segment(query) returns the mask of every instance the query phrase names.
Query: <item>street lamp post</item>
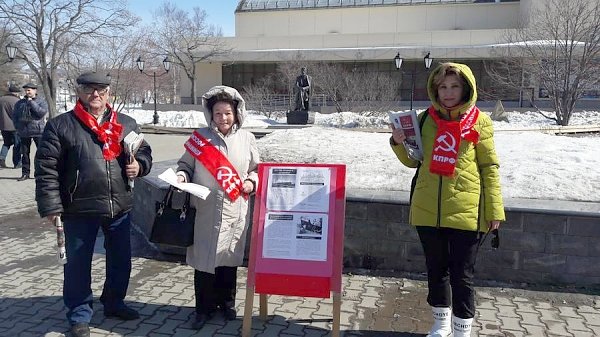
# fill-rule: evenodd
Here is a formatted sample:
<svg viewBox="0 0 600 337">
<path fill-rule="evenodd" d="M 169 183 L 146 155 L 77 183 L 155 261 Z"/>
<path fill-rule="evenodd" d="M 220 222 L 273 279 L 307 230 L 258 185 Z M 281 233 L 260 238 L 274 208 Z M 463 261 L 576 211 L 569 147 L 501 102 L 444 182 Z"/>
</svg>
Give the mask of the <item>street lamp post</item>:
<svg viewBox="0 0 600 337">
<path fill-rule="evenodd" d="M 151 75 L 143 71 L 144 67 L 144 62 L 139 56 L 136 62 L 137 66 L 140 72 L 145 75 L 153 77 L 153 85 L 154 107 L 153 124 L 158 124 L 159 120 L 159 116 L 157 112 L 157 97 L 156 82 L 156 78 L 164 75 L 168 73 L 171 65 L 167 55 L 163 61 L 165 72 L 159 75 L 158 76 L 154 70 Z"/>
<path fill-rule="evenodd" d="M 411 78 L 411 82 L 410 105 L 410 110 L 414 109 L 413 108 L 414 95 L 415 77 L 415 72 L 414 70 L 410 72 Z M 430 52 L 428 52 L 424 57 L 424 65 L 427 70 L 429 70 L 434 59 L 430 57 Z M 397 70 L 400 70 L 403 60 L 399 53 L 399 51 L 396 56 L 394 58 L 395 65 Z"/>
</svg>

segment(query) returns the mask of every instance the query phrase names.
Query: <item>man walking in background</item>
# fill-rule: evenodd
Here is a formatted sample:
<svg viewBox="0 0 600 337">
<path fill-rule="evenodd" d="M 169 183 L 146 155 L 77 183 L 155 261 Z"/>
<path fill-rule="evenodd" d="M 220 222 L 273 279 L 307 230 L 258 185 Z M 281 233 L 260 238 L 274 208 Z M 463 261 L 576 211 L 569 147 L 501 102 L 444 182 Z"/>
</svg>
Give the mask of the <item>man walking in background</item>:
<svg viewBox="0 0 600 337">
<path fill-rule="evenodd" d="M 20 166 L 21 160 L 20 142 L 13 121 L 13 114 L 15 105 L 19 100 L 19 94 L 21 90 L 18 86 L 11 84 L 8 89 L 8 93 L 1 97 L 0 98 L 0 130 L 3 140 L 3 144 L 0 153 L 0 168 L 6 168 L 6 157 L 11 146 L 13 146 L 12 161 L 14 168 L 18 168 Z"/>
<path fill-rule="evenodd" d="M 31 164 L 30 153 L 30 149 L 32 141 L 38 146 L 46 121 L 46 116 L 48 112 L 48 107 L 47 102 L 37 96 L 37 85 L 28 83 L 23 86 L 25 90 L 25 96 L 17 102 L 14 108 L 14 116 L 13 120 L 19 137 L 21 142 L 22 166 L 22 176 L 16 180 L 23 181 L 30 178 L 30 168 Z"/>
</svg>

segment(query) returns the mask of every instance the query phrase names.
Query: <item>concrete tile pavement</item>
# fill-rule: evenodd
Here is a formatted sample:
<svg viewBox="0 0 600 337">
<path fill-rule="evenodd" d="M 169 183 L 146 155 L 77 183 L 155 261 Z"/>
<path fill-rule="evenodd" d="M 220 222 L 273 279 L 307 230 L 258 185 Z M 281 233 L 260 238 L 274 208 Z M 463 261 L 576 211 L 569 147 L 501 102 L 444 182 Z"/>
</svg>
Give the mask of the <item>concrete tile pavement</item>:
<svg viewBox="0 0 600 337">
<path fill-rule="evenodd" d="M 64 336 L 68 330 L 62 298 L 62 268 L 57 264 L 55 256 L 55 235 L 52 227 L 37 216 L 34 207 L 34 181 L 16 182 L 21 170 L 0 169 L 0 225 L 3 230 L 0 234 L 0 336 Z M 126 322 L 103 318 L 102 307 L 97 301 L 93 304 L 96 311 L 92 323 L 92 336 L 240 336 L 241 320 L 226 322 L 219 314 L 201 331 L 192 330 L 194 300 L 193 293 L 193 270 L 172 257 L 163 256 L 153 249 L 137 231 L 132 234 L 134 249 L 133 268 L 128 297 L 129 304 L 141 311 L 141 320 Z M 542 291 L 531 291 L 492 284 L 478 288 L 476 321 L 473 336 L 600 336 L 600 297 L 593 289 L 586 294 L 583 289 L 554 289 Z M 344 276 L 341 318 L 343 336 L 420 336 L 425 334 L 432 321 L 426 299 L 426 285 L 421 275 L 386 277 L 346 272 Z M 268 319 L 265 323 L 258 319 L 258 296 L 254 302 L 253 336 L 323 336 L 329 334 L 332 303 L 331 299 L 321 299 L 275 296 L 268 296 Z M 159 160 L 173 159 L 180 155 L 167 150 L 172 146 L 180 147 L 186 137 L 172 138 L 150 134 L 149 139 Z M 93 263 L 92 288 L 96 297 L 100 294 L 104 279 L 105 258 L 100 235 Z M 236 306 L 241 316 L 244 308 L 246 269 L 240 268 Z"/>
</svg>

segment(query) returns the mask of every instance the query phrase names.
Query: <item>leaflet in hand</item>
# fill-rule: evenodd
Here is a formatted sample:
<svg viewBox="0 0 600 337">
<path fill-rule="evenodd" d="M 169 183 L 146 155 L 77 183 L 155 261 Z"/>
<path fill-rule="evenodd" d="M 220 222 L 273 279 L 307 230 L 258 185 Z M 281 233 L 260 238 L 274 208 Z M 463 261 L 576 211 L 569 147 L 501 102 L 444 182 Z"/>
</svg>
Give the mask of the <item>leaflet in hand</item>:
<svg viewBox="0 0 600 337">
<path fill-rule="evenodd" d="M 177 176 L 175 172 L 171 167 L 159 175 L 158 174 L 158 178 L 183 191 L 190 193 L 195 196 L 205 200 L 210 193 L 210 189 L 202 185 L 191 183 L 179 183 L 177 180 Z"/>
<path fill-rule="evenodd" d="M 138 134 L 134 131 L 131 131 L 123 140 L 125 146 L 125 150 L 128 155 L 135 155 L 141 144 L 144 138 L 144 136 L 142 133 Z"/>
<path fill-rule="evenodd" d="M 414 160 L 421 161 L 423 160 L 423 148 L 417 115 L 417 110 L 409 110 L 411 111 L 399 112 L 390 112 L 388 113 L 390 121 L 393 123 L 395 128 L 402 129 L 406 137 L 405 141 L 403 143 L 409 157 Z"/>
<path fill-rule="evenodd" d="M 134 131 L 130 131 L 127 135 L 123 140 L 125 153 L 128 154 L 129 162 L 133 162 L 132 158 L 137 152 L 142 142 L 143 142 L 144 136 L 142 133 L 138 134 Z M 131 188 L 134 188 L 134 180 L 130 178 L 128 183 Z"/>
</svg>

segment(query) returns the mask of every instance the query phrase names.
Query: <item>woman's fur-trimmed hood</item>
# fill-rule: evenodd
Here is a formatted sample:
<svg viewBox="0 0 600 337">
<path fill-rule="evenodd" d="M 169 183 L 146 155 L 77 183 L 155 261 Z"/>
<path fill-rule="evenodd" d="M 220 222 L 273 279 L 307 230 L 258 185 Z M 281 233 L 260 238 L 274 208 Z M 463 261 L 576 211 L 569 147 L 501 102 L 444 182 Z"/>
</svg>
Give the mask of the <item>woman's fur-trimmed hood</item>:
<svg viewBox="0 0 600 337">
<path fill-rule="evenodd" d="M 433 86 L 433 82 L 436 75 L 442 68 L 444 64 L 438 65 L 431 73 L 428 79 L 427 88 L 428 95 L 436 111 L 439 111 L 450 116 L 457 116 L 465 112 L 477 102 L 477 90 L 475 78 L 471 70 L 466 64 L 454 63 L 449 62 L 448 64 L 458 69 L 460 74 L 466 81 L 469 87 L 469 96 L 466 102 L 451 111 L 448 111 L 441 106 L 437 98 L 437 92 L 434 91 Z"/>
<path fill-rule="evenodd" d="M 237 102 L 237 119 L 238 123 L 237 128 L 241 128 L 247 116 L 247 112 L 245 106 L 245 102 L 239 92 L 234 88 L 226 86 L 220 85 L 219 86 L 215 86 L 208 90 L 202 97 L 202 106 L 203 110 L 208 126 L 213 126 L 212 116 L 212 112 L 208 107 L 207 103 L 210 98 L 220 93 L 224 93 L 231 97 L 235 101 Z"/>
</svg>

